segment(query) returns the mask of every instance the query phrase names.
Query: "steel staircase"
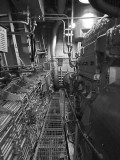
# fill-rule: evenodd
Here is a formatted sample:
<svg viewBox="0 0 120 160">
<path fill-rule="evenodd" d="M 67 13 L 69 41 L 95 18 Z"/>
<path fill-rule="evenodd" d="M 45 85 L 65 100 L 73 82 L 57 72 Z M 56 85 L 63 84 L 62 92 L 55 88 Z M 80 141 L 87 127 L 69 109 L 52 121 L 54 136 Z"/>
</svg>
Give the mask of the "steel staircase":
<svg viewBox="0 0 120 160">
<path fill-rule="evenodd" d="M 62 71 L 61 68 L 59 72 L 58 70 L 58 75 L 59 83 L 59 87 L 63 87 L 63 79 L 67 72 L 68 71 Z"/>
</svg>

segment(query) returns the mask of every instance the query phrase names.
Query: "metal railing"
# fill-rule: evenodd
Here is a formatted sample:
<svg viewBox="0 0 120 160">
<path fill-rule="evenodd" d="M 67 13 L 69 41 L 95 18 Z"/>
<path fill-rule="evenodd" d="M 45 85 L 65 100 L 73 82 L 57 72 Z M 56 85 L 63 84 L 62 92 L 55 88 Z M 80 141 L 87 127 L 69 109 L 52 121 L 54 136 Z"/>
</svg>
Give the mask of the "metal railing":
<svg viewBox="0 0 120 160">
<path fill-rule="evenodd" d="M 59 98 L 54 95 L 53 96 L 51 102 L 49 106 L 49 110 L 46 116 L 44 125 L 42 134 L 39 140 L 39 143 L 37 147 L 35 157 L 34 155 L 34 160 L 57 160 L 61 159 L 68 160 L 68 155 L 67 155 L 65 139 L 63 124 L 62 115 L 60 110 L 59 99 Z"/>
<path fill-rule="evenodd" d="M 83 131 L 81 127 L 78 119 L 76 115 L 75 110 L 72 103 L 71 102 L 71 101 L 68 95 L 66 90 L 64 88 L 64 91 L 68 101 L 70 107 L 73 115 L 74 117 L 74 124 L 75 126 L 75 123 L 78 128 L 79 133 L 80 133 L 84 140 L 89 146 L 93 152 L 97 155 L 97 157 L 101 160 L 103 159 L 103 155 L 99 152 L 91 142 L 89 139 L 89 138 L 85 132 Z M 76 160 L 76 156 L 74 156 L 74 160 Z M 76 148 L 76 147 L 77 146 L 73 147 Z"/>
</svg>

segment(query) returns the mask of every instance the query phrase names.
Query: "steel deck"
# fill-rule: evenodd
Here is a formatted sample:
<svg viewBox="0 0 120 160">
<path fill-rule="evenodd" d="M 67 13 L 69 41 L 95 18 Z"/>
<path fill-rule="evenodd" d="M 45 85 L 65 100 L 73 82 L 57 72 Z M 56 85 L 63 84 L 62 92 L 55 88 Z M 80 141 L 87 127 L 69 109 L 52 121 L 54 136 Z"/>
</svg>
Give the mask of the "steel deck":
<svg viewBox="0 0 120 160">
<path fill-rule="evenodd" d="M 39 143 L 39 147 L 37 156 L 37 160 L 66 160 L 68 159 L 66 150 L 66 146 L 64 134 L 63 124 L 62 115 L 60 107 L 59 98 L 59 94 L 57 93 L 58 94 L 54 94 L 51 101 L 48 113 L 46 117 L 46 119 L 43 133 L 40 139 Z"/>
</svg>

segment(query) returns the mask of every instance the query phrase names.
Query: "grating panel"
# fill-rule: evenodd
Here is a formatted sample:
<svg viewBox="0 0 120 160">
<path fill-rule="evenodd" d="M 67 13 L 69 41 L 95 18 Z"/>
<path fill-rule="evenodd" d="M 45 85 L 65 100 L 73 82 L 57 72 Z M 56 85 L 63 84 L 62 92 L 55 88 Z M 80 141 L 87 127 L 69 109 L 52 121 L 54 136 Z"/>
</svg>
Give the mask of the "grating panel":
<svg viewBox="0 0 120 160">
<path fill-rule="evenodd" d="M 45 128 L 54 128 L 52 129 L 56 128 L 55 129 L 59 128 L 57 129 L 62 128 L 62 124 L 61 121 L 57 121 L 51 120 L 50 124 L 48 120 L 46 123 Z"/>
<path fill-rule="evenodd" d="M 7 30 L 1 26 L 0 27 L 0 51 L 3 52 L 7 52 Z"/>
<path fill-rule="evenodd" d="M 48 114 L 46 118 L 46 121 L 42 137 L 39 142 L 39 149 L 38 153 L 37 160 L 67 160 L 66 144 L 65 141 L 63 126 L 62 121 L 62 116 L 60 112 L 59 95 L 57 94 L 58 95 L 53 95 L 53 96 L 49 110 Z"/>
<path fill-rule="evenodd" d="M 48 148 L 42 148 L 39 152 L 39 156 L 38 160 L 58 160 L 63 159 L 63 160 L 67 159 L 66 152 L 63 148 L 49 148 L 49 151 Z"/>
</svg>

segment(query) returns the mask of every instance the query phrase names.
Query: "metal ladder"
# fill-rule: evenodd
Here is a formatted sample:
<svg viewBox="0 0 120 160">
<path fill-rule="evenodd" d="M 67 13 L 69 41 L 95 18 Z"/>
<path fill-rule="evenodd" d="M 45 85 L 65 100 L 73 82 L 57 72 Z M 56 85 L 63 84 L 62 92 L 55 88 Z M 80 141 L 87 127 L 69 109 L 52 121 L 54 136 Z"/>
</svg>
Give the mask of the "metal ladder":
<svg viewBox="0 0 120 160">
<path fill-rule="evenodd" d="M 63 87 L 63 77 L 66 75 L 67 71 L 62 71 L 61 68 L 59 72 L 58 70 L 58 74 L 59 84 L 60 87 Z"/>
</svg>

